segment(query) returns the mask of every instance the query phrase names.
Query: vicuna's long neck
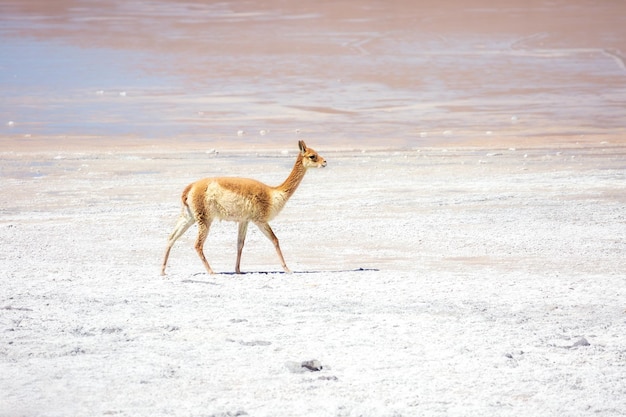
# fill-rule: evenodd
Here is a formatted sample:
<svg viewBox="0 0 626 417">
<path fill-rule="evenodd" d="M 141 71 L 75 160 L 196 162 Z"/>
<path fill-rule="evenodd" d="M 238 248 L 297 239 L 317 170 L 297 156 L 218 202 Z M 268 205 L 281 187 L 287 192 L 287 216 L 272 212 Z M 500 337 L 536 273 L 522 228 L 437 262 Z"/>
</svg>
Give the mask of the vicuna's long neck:
<svg viewBox="0 0 626 417">
<path fill-rule="evenodd" d="M 284 202 L 285 201 L 290 198 L 296 190 L 300 184 L 306 172 L 306 169 L 303 164 L 303 155 L 299 153 L 296 161 L 290 174 L 283 183 L 274 189 L 279 192 L 283 195 Z"/>
</svg>

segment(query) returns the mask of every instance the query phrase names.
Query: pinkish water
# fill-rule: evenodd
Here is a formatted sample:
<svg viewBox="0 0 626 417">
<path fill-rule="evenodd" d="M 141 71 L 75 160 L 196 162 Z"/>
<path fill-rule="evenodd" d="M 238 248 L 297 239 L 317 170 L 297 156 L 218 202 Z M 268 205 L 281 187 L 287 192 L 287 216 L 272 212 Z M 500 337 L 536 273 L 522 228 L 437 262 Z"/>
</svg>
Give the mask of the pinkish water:
<svg viewBox="0 0 626 417">
<path fill-rule="evenodd" d="M 251 1 L 186 1 L 0 0 L 0 149 L 9 149 L 20 141 L 62 146 L 71 140 L 88 146 L 97 142 L 186 143 L 240 147 L 292 144 L 296 137 L 310 138 L 317 147 L 398 147 L 477 142 L 495 144 L 528 139 L 550 142 L 555 137 L 571 140 L 621 140 L 626 126 L 626 3 L 613 1 L 498 1 L 437 1 L 365 0 L 288 2 L 279 0 Z"/>
</svg>

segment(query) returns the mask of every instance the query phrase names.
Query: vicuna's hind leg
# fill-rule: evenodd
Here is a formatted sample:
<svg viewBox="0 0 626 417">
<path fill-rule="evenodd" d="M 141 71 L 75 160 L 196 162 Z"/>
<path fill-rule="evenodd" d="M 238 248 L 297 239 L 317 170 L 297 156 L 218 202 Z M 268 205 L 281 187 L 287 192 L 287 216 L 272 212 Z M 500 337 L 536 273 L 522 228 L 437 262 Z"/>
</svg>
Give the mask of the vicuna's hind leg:
<svg viewBox="0 0 626 417">
<path fill-rule="evenodd" d="M 165 275 L 165 270 L 171 248 L 179 237 L 181 237 L 189 228 L 189 227 L 195 223 L 195 220 L 191 214 L 188 209 L 183 209 L 183 211 L 179 217 L 176 225 L 173 231 L 170 235 L 168 239 L 168 243 L 165 254 L 162 266 L 161 275 Z"/>
<path fill-rule="evenodd" d="M 237 274 L 241 274 L 240 267 L 241 256 L 244 244 L 248 226 L 248 221 L 243 221 L 239 223 L 238 233 L 237 252 L 237 258 L 236 262 L 235 271 Z"/>
<path fill-rule="evenodd" d="M 266 222 L 264 223 L 255 223 L 263 233 L 274 245 L 280 259 L 283 268 L 287 273 L 291 273 L 290 269 L 288 268 L 286 264 L 280 248 L 278 239 L 275 235 L 269 224 Z"/>
<path fill-rule="evenodd" d="M 206 269 L 209 274 L 214 274 L 214 272 L 210 266 L 204 254 L 203 249 L 204 244 L 206 239 L 208 235 L 211 224 L 211 220 L 207 221 L 203 219 L 198 219 L 198 236 L 195 244 L 195 248 L 204 265 Z"/>
</svg>

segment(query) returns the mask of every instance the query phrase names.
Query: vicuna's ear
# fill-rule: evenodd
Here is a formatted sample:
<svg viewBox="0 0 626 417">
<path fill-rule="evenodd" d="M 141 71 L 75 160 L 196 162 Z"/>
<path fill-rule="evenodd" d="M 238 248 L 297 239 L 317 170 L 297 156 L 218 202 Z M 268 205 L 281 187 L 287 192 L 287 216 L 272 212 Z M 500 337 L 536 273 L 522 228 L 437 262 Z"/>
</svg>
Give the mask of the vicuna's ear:
<svg viewBox="0 0 626 417">
<path fill-rule="evenodd" d="M 300 140 L 299 143 L 299 148 L 302 154 L 304 154 L 305 153 L 307 149 L 306 145 L 304 141 Z"/>
</svg>

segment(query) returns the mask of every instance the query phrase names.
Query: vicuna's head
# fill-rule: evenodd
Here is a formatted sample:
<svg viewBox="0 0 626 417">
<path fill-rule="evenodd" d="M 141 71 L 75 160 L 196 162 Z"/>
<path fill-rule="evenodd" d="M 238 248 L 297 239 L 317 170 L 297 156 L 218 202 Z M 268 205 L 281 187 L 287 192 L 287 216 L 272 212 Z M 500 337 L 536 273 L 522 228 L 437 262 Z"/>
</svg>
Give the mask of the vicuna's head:
<svg viewBox="0 0 626 417">
<path fill-rule="evenodd" d="M 299 146 L 302 157 L 302 163 L 305 168 L 312 168 L 310 167 L 322 168 L 326 166 L 326 160 L 318 154 L 315 150 L 307 147 L 304 141 L 300 140 L 299 142 Z"/>
</svg>

